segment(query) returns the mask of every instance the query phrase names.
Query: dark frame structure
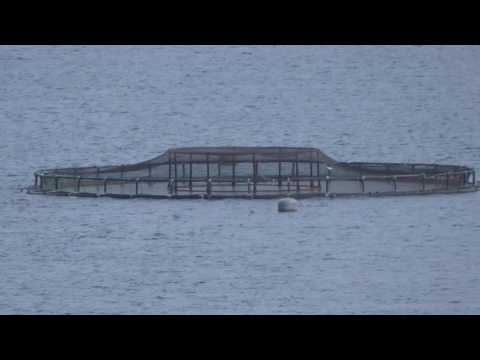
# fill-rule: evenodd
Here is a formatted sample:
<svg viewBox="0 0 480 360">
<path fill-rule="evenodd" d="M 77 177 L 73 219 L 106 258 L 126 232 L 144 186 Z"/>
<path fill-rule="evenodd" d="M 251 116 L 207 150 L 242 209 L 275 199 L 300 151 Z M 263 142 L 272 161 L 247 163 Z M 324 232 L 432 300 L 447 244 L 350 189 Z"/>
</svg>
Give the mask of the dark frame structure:
<svg viewBox="0 0 480 360">
<path fill-rule="evenodd" d="M 161 155 L 147 161 L 129 165 L 82 167 L 40 170 L 35 173 L 35 185 L 29 189 L 29 193 L 99 197 L 104 196 L 123 198 L 163 198 L 167 199 L 196 198 L 218 199 L 223 198 L 275 198 L 289 196 L 299 198 L 322 196 L 358 196 L 403 195 L 468 192 L 478 190 L 474 169 L 465 166 L 433 164 L 337 162 L 316 148 L 288 147 L 185 147 L 169 149 Z"/>
</svg>

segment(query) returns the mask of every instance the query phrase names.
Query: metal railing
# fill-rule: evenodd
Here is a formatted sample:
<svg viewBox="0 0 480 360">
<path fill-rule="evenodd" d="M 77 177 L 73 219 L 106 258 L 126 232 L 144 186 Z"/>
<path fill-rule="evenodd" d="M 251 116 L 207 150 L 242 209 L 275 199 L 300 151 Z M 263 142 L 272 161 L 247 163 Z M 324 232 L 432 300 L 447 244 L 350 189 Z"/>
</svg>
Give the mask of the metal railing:
<svg viewBox="0 0 480 360">
<path fill-rule="evenodd" d="M 130 178 L 122 176 L 118 177 L 104 177 L 73 175 L 66 175 L 67 169 L 59 169 L 35 173 L 35 188 L 41 192 L 50 193 L 76 194 L 101 196 L 106 195 L 116 195 L 128 197 L 180 197 L 186 195 L 209 198 L 215 196 L 223 196 L 227 197 L 246 196 L 253 197 L 269 195 L 318 195 L 341 194 L 412 194 L 430 192 L 451 192 L 464 189 L 476 189 L 475 171 L 469 168 L 452 166 L 451 169 L 462 169 L 458 171 L 434 172 L 449 166 L 430 164 L 386 164 L 364 163 L 339 163 L 339 167 L 348 165 L 354 169 L 376 168 L 387 169 L 395 171 L 395 166 L 409 167 L 413 170 L 426 170 L 422 173 L 382 175 L 337 176 L 331 173 L 323 176 L 284 176 L 280 175 L 246 176 L 170 177 L 140 177 Z M 351 188 L 353 184 L 358 184 L 357 191 L 332 191 L 332 187 L 336 188 L 343 184 L 344 188 Z M 416 184 L 415 188 L 401 191 L 400 187 L 406 184 Z M 160 185 L 162 189 L 152 192 L 147 186 Z M 389 184 L 389 190 L 379 188 L 378 183 Z M 130 189 L 123 189 L 128 185 Z"/>
</svg>

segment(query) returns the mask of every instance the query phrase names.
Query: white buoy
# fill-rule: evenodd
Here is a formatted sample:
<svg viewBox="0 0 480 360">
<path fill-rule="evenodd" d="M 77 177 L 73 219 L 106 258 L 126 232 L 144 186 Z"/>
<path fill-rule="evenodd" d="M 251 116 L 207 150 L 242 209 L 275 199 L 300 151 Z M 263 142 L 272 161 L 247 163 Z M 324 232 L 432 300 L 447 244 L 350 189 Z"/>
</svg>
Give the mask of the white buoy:
<svg viewBox="0 0 480 360">
<path fill-rule="evenodd" d="M 298 204 L 297 200 L 296 200 L 292 198 L 283 198 L 278 201 L 278 211 L 281 212 L 286 212 L 297 211 L 297 204 Z"/>
</svg>

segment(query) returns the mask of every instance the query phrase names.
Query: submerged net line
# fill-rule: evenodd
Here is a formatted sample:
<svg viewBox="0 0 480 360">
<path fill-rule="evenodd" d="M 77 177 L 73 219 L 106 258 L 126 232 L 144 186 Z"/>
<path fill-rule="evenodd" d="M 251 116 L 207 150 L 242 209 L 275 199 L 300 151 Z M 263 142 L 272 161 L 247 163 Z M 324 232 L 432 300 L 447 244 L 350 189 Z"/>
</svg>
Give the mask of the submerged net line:
<svg viewBox="0 0 480 360">
<path fill-rule="evenodd" d="M 64 195 L 168 198 L 211 198 L 234 197 L 262 198 L 288 196 L 381 195 L 423 194 L 428 193 L 470 191 L 477 190 L 474 169 L 459 165 L 356 162 L 337 162 L 316 148 L 284 147 L 188 147 L 170 149 L 159 156 L 143 162 L 127 165 L 79 167 L 40 170 L 35 173 L 35 183 L 31 192 Z"/>
</svg>

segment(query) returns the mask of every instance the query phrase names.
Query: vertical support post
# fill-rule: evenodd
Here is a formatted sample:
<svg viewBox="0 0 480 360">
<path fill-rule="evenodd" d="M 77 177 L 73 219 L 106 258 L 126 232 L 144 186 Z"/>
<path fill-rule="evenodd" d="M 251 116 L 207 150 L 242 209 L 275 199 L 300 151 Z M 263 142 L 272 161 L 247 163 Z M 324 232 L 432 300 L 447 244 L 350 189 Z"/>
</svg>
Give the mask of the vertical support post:
<svg viewBox="0 0 480 360">
<path fill-rule="evenodd" d="M 321 161 L 317 160 L 317 172 L 318 184 L 319 190 L 321 193 L 321 188 L 320 171 L 320 162 Z"/>
<path fill-rule="evenodd" d="M 291 191 L 290 186 L 290 177 L 288 177 L 287 180 L 287 193 L 290 193 L 290 189 Z"/>
<path fill-rule="evenodd" d="M 135 195 L 138 195 L 139 179 L 138 176 L 135 181 Z"/>
<path fill-rule="evenodd" d="M 171 153 L 169 153 L 168 166 L 169 166 L 168 171 L 168 176 L 169 180 L 172 178 L 171 173 L 172 173 L 171 168 L 171 161 L 172 163 L 171 157 Z"/>
<path fill-rule="evenodd" d="M 124 165 L 121 165 L 120 170 L 120 177 L 123 178 L 124 176 Z"/>
<path fill-rule="evenodd" d="M 217 166 L 217 177 L 220 177 L 221 175 L 220 163 L 218 161 Z"/>
<path fill-rule="evenodd" d="M 211 177 L 210 176 L 210 169 L 209 154 L 207 154 L 206 157 L 207 174 L 207 178 Z"/>
<path fill-rule="evenodd" d="M 313 188 L 314 184 L 313 183 L 313 163 L 314 162 L 310 161 L 310 188 Z"/>
<path fill-rule="evenodd" d="M 446 177 L 446 188 L 448 191 L 449 187 L 449 173 L 447 170 Z"/>
<path fill-rule="evenodd" d="M 210 178 L 208 178 L 207 180 L 206 189 L 207 195 L 209 198 L 212 192 L 212 182 Z"/>
<path fill-rule="evenodd" d="M 253 194 L 256 195 L 257 187 L 257 164 L 255 159 L 255 155 L 254 153 L 252 158 L 253 170 Z"/>
<path fill-rule="evenodd" d="M 184 182 L 185 178 L 185 163 L 186 162 L 182 161 L 182 179 Z"/>
<path fill-rule="evenodd" d="M 192 154 L 190 154 L 189 157 L 189 189 L 191 193 L 193 191 L 192 180 Z"/>
<path fill-rule="evenodd" d="M 365 180 L 366 180 L 365 176 L 362 175 L 360 178 L 362 190 L 362 193 L 366 192 L 365 191 Z"/>
<path fill-rule="evenodd" d="M 250 194 L 251 190 L 251 181 L 249 177 L 247 180 L 247 193 Z"/>
<path fill-rule="evenodd" d="M 297 193 L 300 192 L 299 174 L 298 163 L 298 154 L 296 154 L 295 157 L 295 167 L 296 185 L 296 189 Z"/>
<path fill-rule="evenodd" d="M 151 177 L 152 175 L 152 168 L 150 164 L 148 167 L 148 177 Z"/>
<path fill-rule="evenodd" d="M 392 180 L 393 184 L 394 192 L 397 192 L 397 180 L 396 176 L 392 176 Z"/>
<path fill-rule="evenodd" d="M 58 178 L 56 174 L 54 178 L 55 182 L 55 190 L 58 190 Z"/>
<path fill-rule="evenodd" d="M 472 176 L 473 186 L 477 185 L 476 184 L 475 175 L 476 174 L 475 171 L 472 171 L 472 174 L 473 178 Z"/>
<path fill-rule="evenodd" d="M 178 177 L 177 170 L 177 165 L 176 156 L 176 152 L 174 152 L 173 157 L 173 179 L 171 179 L 171 191 L 175 196 L 177 193 L 177 175 Z"/>
<path fill-rule="evenodd" d="M 422 176 L 422 191 L 425 191 L 425 186 L 426 176 L 424 172 L 421 176 Z"/>
<path fill-rule="evenodd" d="M 107 184 L 108 178 L 106 177 L 105 176 L 103 184 L 104 190 L 104 194 L 108 193 L 107 192 Z"/>
<path fill-rule="evenodd" d="M 76 191 L 79 192 L 80 192 L 80 188 L 81 176 L 78 176 L 77 181 Z"/>
<path fill-rule="evenodd" d="M 96 178 L 99 178 L 100 171 L 99 167 L 96 167 Z"/>
<path fill-rule="evenodd" d="M 281 187 L 282 185 L 282 178 L 281 180 L 282 172 L 282 163 L 280 160 L 278 163 L 278 186 Z"/>
<path fill-rule="evenodd" d="M 327 170 L 326 183 L 326 193 L 330 192 L 329 191 L 329 189 L 331 174 L 331 168 L 327 166 Z"/>
<path fill-rule="evenodd" d="M 232 187 L 235 187 L 236 185 L 236 164 L 237 163 L 233 162 L 232 167 Z"/>
<path fill-rule="evenodd" d="M 177 170 L 177 162 L 176 153 L 174 153 L 174 173 L 175 183 L 176 185 L 176 181 L 178 177 Z"/>
<path fill-rule="evenodd" d="M 172 187 L 173 180 L 170 178 L 168 181 L 168 187 L 167 185 L 168 192 L 171 196 L 172 195 L 173 189 L 173 185 Z"/>
<path fill-rule="evenodd" d="M 35 175 L 35 185 L 34 185 L 36 189 L 38 186 L 38 175 Z"/>
</svg>

